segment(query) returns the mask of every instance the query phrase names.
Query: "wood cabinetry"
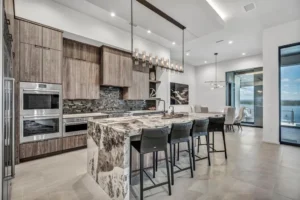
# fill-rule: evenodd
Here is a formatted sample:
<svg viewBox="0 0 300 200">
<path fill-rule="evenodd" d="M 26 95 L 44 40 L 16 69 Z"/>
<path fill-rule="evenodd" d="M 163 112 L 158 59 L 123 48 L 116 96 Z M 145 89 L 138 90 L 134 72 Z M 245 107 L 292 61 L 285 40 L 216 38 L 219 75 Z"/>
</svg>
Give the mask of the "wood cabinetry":
<svg viewBox="0 0 300 200">
<path fill-rule="evenodd" d="M 132 86 L 127 88 L 124 88 L 123 91 L 123 98 L 126 99 L 130 99 L 134 100 L 134 99 L 138 100 L 143 99 L 148 99 L 149 97 L 149 74 L 147 73 L 142 72 L 138 71 L 133 71 L 132 74 L 133 74 L 132 81 Z"/>
<path fill-rule="evenodd" d="M 43 82 L 52 83 L 61 83 L 62 76 L 62 72 L 61 68 L 62 64 L 62 55 L 61 51 L 56 50 L 52 49 L 43 49 L 43 68 L 42 72 L 43 76 Z"/>
<path fill-rule="evenodd" d="M 100 61 L 100 48 L 86 44 L 75 41 L 68 39 L 64 39 L 63 42 L 63 53 L 64 57 L 70 58 L 77 59 L 93 63 L 99 63 Z"/>
<path fill-rule="evenodd" d="M 62 32 L 55 30 L 32 23 L 25 21 L 20 20 L 18 24 L 20 28 L 18 28 L 20 37 L 19 38 L 20 46 L 19 44 L 20 52 L 20 81 L 32 82 L 36 82 L 55 83 L 60 84 L 61 80 L 62 52 Z"/>
<path fill-rule="evenodd" d="M 43 78 L 42 66 L 43 62 L 43 49 L 38 46 L 37 46 L 30 44 L 21 43 L 20 46 L 20 81 L 37 82 L 42 82 Z"/>
<path fill-rule="evenodd" d="M 87 145 L 87 135 L 85 134 L 81 135 L 77 135 L 68 137 L 64 137 L 63 140 L 63 150 L 68 150 L 82 147 L 86 147 Z"/>
<path fill-rule="evenodd" d="M 130 87 L 132 84 L 132 61 L 131 54 L 127 52 L 125 52 L 115 49 L 109 47 L 103 46 L 101 49 L 101 61 L 100 68 L 101 66 L 100 75 L 100 84 L 103 85 L 111 86 L 124 87 Z"/>
<path fill-rule="evenodd" d="M 32 158 L 40 156 L 43 156 L 52 153 L 56 153 L 62 151 L 62 138 L 56 138 L 58 139 L 53 139 L 41 141 L 33 142 L 26 143 L 20 144 L 20 159 Z"/>
<path fill-rule="evenodd" d="M 63 71 L 63 99 L 98 99 L 99 97 L 100 86 L 99 85 L 99 64 L 68 58 L 64 58 Z"/>
<path fill-rule="evenodd" d="M 63 40 L 62 33 L 63 32 L 61 32 L 44 27 L 42 29 L 43 41 L 43 45 L 41 46 L 48 48 L 57 50 L 62 51 Z"/>
</svg>

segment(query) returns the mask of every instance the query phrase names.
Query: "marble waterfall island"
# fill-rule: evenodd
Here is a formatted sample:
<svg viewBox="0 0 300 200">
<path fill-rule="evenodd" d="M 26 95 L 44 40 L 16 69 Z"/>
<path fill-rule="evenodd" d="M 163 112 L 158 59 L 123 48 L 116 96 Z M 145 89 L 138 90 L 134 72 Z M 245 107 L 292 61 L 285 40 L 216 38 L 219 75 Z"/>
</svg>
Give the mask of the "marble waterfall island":
<svg viewBox="0 0 300 200">
<path fill-rule="evenodd" d="M 172 123 L 177 123 L 190 121 L 197 119 L 206 118 L 210 116 L 214 116 L 216 114 L 198 114 L 194 113 L 180 118 L 166 119 L 162 119 L 162 115 L 155 115 L 135 116 L 116 118 L 111 118 L 92 120 L 88 122 L 88 133 L 87 138 L 88 154 L 88 158 L 87 162 L 88 166 L 88 174 L 90 174 L 98 185 L 114 200 L 122 200 L 124 199 L 129 200 L 129 163 L 129 153 L 130 137 L 138 137 L 141 133 L 142 128 L 152 128 L 166 126 L 171 126 Z"/>
</svg>

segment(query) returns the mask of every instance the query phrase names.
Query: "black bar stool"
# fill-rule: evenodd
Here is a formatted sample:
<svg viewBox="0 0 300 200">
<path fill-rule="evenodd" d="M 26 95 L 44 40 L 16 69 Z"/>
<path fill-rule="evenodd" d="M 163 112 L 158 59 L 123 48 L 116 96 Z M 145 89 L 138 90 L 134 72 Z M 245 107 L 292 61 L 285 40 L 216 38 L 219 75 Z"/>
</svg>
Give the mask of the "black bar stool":
<svg viewBox="0 0 300 200">
<path fill-rule="evenodd" d="M 225 117 L 209 117 L 209 121 L 208 130 L 209 134 L 211 131 L 213 135 L 212 136 L 212 144 L 210 144 L 210 146 L 212 145 L 212 147 L 209 147 L 213 150 L 209 152 L 211 153 L 222 152 L 226 153 L 225 154 L 225 158 L 227 159 L 226 141 L 225 135 L 224 128 Z M 216 150 L 215 147 L 215 138 L 214 136 L 215 132 L 222 132 L 224 148 L 224 150 Z"/>
<path fill-rule="evenodd" d="M 190 143 L 190 132 L 192 128 L 193 124 L 193 122 L 188 122 L 184 123 L 173 123 L 172 125 L 171 132 L 168 139 L 168 142 L 170 146 L 170 150 L 171 170 L 171 175 L 172 185 L 174 185 L 174 174 L 182 171 L 190 169 L 191 171 L 191 176 L 193 179 L 193 170 L 191 154 L 189 153 L 190 166 L 182 169 L 175 164 L 175 155 L 176 151 L 175 150 L 175 145 L 181 143 L 186 142 L 188 146 L 188 151 L 191 152 Z M 178 167 L 176 168 L 180 169 L 174 172 L 173 166 Z M 172 144 L 174 149 L 172 152 Z"/>
<path fill-rule="evenodd" d="M 131 185 L 131 179 L 132 151 L 132 147 L 133 147 L 137 150 L 140 155 L 140 199 L 143 200 L 143 192 L 163 185 L 168 184 L 169 194 L 170 196 L 171 194 L 171 190 L 170 175 L 168 161 L 167 144 L 168 140 L 169 128 L 167 127 L 162 127 L 164 128 L 146 129 L 142 129 L 141 141 L 132 141 L 130 147 L 130 168 L 129 173 L 130 183 Z M 163 183 L 155 184 L 153 181 L 144 169 L 144 155 L 148 153 L 153 153 L 153 175 L 155 178 L 155 154 L 160 151 L 164 151 L 165 155 L 165 159 L 167 171 L 167 175 L 168 181 Z M 146 188 L 143 187 L 143 173 L 145 173 L 154 185 Z"/>
<path fill-rule="evenodd" d="M 209 138 L 208 129 L 209 119 L 204 119 L 200 120 L 194 120 L 193 126 L 191 131 L 192 145 L 192 152 L 194 171 L 196 168 L 195 162 L 200 160 L 207 159 L 208 159 L 208 162 L 209 166 L 211 165 L 209 151 Z M 195 156 L 194 138 L 198 138 L 198 153 L 199 151 L 199 146 L 202 145 L 206 145 L 207 147 L 207 157 L 200 157 L 196 155 Z M 205 136 L 206 138 L 206 144 L 201 144 L 200 139 L 201 136 Z M 199 158 L 197 159 L 197 161 L 195 157 Z"/>
</svg>

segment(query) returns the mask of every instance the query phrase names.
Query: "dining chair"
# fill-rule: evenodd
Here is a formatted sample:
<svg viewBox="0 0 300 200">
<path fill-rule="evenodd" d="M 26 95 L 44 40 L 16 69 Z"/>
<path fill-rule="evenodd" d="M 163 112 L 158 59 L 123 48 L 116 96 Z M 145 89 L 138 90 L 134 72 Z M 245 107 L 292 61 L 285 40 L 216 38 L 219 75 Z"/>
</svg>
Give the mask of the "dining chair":
<svg viewBox="0 0 300 200">
<path fill-rule="evenodd" d="M 229 107 L 228 106 L 227 111 L 225 114 L 225 123 L 224 123 L 226 128 L 226 132 L 227 131 L 231 130 L 234 131 L 234 127 L 233 127 L 235 120 L 235 108 L 231 107 Z"/>
<path fill-rule="evenodd" d="M 201 113 L 208 113 L 209 111 L 208 107 L 200 107 Z"/>
<path fill-rule="evenodd" d="M 236 118 L 234 124 L 235 125 L 238 127 L 238 131 L 240 129 L 242 130 L 241 122 L 244 120 L 245 116 L 245 107 L 240 107 L 238 116 Z"/>
</svg>

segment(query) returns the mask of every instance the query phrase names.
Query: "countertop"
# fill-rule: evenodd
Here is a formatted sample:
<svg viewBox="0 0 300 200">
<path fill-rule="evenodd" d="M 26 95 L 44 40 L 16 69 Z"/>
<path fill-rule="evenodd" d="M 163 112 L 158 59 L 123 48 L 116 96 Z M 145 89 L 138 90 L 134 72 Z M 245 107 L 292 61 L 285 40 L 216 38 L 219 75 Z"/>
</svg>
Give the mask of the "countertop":
<svg viewBox="0 0 300 200">
<path fill-rule="evenodd" d="M 181 123 L 195 120 L 196 119 L 203 119 L 216 116 L 216 114 L 208 113 L 189 113 L 188 115 L 178 118 L 166 119 L 162 119 L 162 115 L 160 114 L 147 115 L 139 116 L 133 116 L 114 118 L 97 119 L 93 120 L 89 120 L 89 122 L 97 124 L 108 127 L 118 132 L 121 132 L 125 134 L 125 137 L 139 135 L 141 131 L 142 128 L 153 128 L 158 127 L 169 126 L 170 127 L 172 123 Z"/>
<path fill-rule="evenodd" d="M 73 118 L 87 117 L 91 117 L 104 116 L 102 117 L 108 116 L 108 114 L 101 112 L 97 112 L 99 113 L 86 113 L 70 114 L 64 114 L 63 117 L 64 119 Z M 135 111 L 125 111 L 128 113 L 132 113 L 133 115 L 136 114 L 145 114 L 143 113 L 147 114 L 150 113 L 148 114 L 155 113 L 161 113 L 164 111 L 156 110 L 137 110 Z"/>
<path fill-rule="evenodd" d="M 63 117 L 64 119 L 73 118 L 89 117 L 95 117 L 100 116 L 107 117 L 108 115 L 109 114 L 101 113 L 81 113 L 77 114 L 64 114 Z"/>
</svg>

